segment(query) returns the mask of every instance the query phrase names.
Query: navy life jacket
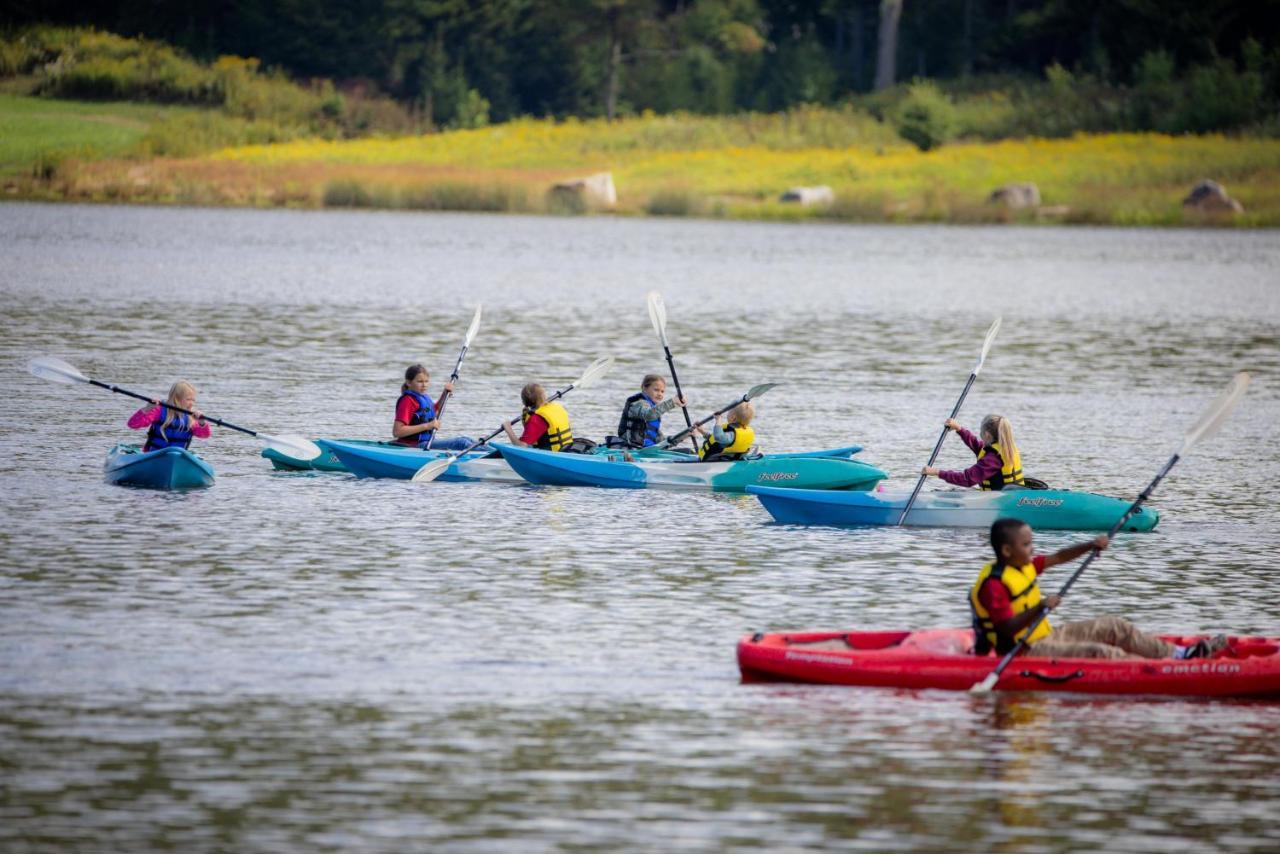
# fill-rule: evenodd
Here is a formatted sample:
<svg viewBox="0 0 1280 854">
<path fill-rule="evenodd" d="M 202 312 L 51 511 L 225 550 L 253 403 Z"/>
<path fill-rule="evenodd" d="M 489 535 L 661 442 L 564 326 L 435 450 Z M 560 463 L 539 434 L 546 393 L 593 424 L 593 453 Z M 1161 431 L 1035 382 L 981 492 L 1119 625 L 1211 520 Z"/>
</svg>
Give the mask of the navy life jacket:
<svg viewBox="0 0 1280 854">
<path fill-rule="evenodd" d="M 167 427 L 162 427 L 168 407 L 161 403 L 161 418 L 149 426 L 144 452 L 148 452 L 170 447 L 188 448 L 193 437 L 190 417 L 182 413 L 175 412 Z"/>
<path fill-rule="evenodd" d="M 631 404 L 643 399 L 651 407 L 658 405 L 641 391 L 627 398 L 624 407 L 617 429 L 616 433 L 633 447 L 648 447 L 658 443 L 660 435 L 661 419 L 646 421 L 630 415 Z"/>
<path fill-rule="evenodd" d="M 435 406 L 430 397 L 418 393 L 412 390 L 404 389 L 400 399 L 406 396 L 411 397 L 419 406 L 410 418 L 409 426 L 414 426 L 435 420 L 437 414 Z M 398 441 L 407 444 L 414 444 L 424 448 L 433 435 L 434 431 L 427 431 L 415 435 L 402 438 Z"/>
</svg>

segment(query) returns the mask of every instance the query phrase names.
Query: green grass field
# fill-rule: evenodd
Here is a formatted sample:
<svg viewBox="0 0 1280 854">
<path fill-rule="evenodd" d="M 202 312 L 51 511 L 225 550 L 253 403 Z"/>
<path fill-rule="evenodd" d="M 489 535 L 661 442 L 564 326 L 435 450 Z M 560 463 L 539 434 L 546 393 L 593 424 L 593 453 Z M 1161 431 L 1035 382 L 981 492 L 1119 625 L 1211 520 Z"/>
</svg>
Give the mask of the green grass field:
<svg viewBox="0 0 1280 854">
<path fill-rule="evenodd" d="M 135 152 L 149 129 L 156 123 L 179 114 L 202 112 L 194 109 L 125 102 L 83 102 L 0 94 L 0 176 L 29 173 L 43 164 L 70 158 L 89 160 L 126 156 Z"/>
</svg>

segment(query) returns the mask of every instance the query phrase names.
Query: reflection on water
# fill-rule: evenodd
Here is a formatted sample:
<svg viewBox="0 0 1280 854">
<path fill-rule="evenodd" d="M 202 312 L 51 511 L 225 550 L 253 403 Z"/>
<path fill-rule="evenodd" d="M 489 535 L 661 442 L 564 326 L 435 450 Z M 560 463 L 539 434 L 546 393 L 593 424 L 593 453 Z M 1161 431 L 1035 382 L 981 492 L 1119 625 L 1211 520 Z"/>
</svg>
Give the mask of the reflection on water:
<svg viewBox="0 0 1280 854">
<path fill-rule="evenodd" d="M 599 386 L 567 397 L 576 432 L 602 437 L 641 374 L 664 367 L 644 306 L 645 290 L 662 289 L 682 383 L 701 413 L 766 380 L 784 383 L 760 401 L 757 429 L 767 449 L 864 444 L 864 456 L 907 483 L 926 458 L 996 312 L 1006 321 L 962 420 L 997 410 L 1013 418 L 1029 473 L 1054 483 L 1128 497 L 1147 482 L 1234 369 L 1255 371 L 1249 396 L 1222 434 L 1179 465 L 1152 502 L 1167 514 L 1156 533 L 1122 538 L 1075 586 L 1064 619 L 1118 611 L 1150 630 L 1280 633 L 1274 578 L 1280 363 L 1280 239 L 1270 233 L 847 227 L 0 205 L 0 487 L 5 497 L 0 535 L 0 839 L 6 847 L 324 849 L 643 847 L 940 849 L 963 841 L 1009 849 L 1276 848 L 1280 785 L 1276 707 L 1263 704 L 1013 698 L 738 683 L 732 645 L 748 629 L 961 625 L 965 590 L 986 554 L 982 531 L 811 530 L 774 525 L 749 497 L 362 481 L 343 476 L 273 473 L 252 440 L 222 431 L 202 451 L 219 472 L 213 490 L 166 496 L 102 484 L 101 458 L 122 435 L 131 403 L 100 391 L 49 385 L 22 371 L 32 354 L 59 354 L 92 376 L 154 394 L 182 375 L 199 385 L 204 410 L 254 428 L 319 436 L 383 436 L 405 364 L 421 360 L 445 376 L 477 300 L 486 312 L 446 420 L 456 432 L 483 433 L 516 411 L 523 382 L 568 383 L 597 355 L 615 354 L 620 364 Z M 1059 548 L 1079 535 L 1044 532 L 1041 548 Z M 941 464 L 963 466 L 967 452 L 951 443 Z"/>
</svg>

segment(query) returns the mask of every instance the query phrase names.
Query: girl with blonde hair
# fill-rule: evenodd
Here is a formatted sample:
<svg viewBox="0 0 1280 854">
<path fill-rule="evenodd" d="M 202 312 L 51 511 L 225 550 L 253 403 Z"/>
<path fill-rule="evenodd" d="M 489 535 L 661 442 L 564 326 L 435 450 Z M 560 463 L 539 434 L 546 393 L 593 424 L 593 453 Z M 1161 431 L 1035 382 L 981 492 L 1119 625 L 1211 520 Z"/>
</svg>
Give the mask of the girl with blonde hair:
<svg viewBox="0 0 1280 854">
<path fill-rule="evenodd" d="M 172 385 L 166 401 L 153 400 L 151 406 L 140 409 L 131 416 L 126 425 L 131 429 L 147 428 L 147 439 L 142 451 L 147 452 L 170 447 L 188 448 L 193 438 L 208 439 L 212 431 L 200 411 L 196 409 L 197 389 L 187 381 L 179 380 Z M 192 412 L 191 416 L 176 410 L 180 408 Z"/>
<path fill-rule="evenodd" d="M 952 471 L 931 467 L 922 468 L 922 475 L 936 476 L 950 484 L 963 487 L 979 486 L 982 490 L 1000 490 L 1009 485 L 1025 486 L 1019 450 L 1014 439 L 1011 422 L 1003 416 L 993 414 L 985 417 L 980 425 L 980 438 L 970 432 L 953 419 L 948 419 L 945 423 L 946 428 L 957 432 L 958 437 L 977 455 L 977 463 L 962 471 Z"/>
</svg>

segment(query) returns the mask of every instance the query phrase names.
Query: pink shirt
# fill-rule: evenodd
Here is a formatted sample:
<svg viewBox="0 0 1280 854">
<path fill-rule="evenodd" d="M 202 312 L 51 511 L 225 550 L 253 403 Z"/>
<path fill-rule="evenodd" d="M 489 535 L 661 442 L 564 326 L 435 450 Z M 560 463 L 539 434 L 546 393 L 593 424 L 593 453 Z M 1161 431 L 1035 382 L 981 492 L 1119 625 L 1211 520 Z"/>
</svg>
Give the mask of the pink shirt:
<svg viewBox="0 0 1280 854">
<path fill-rule="evenodd" d="M 140 409 L 131 416 L 126 425 L 131 429 L 139 429 L 148 428 L 153 424 L 163 420 L 163 408 L 159 406 L 151 406 Z M 192 421 L 191 429 L 192 435 L 197 438 L 206 439 L 211 435 L 210 425 Z"/>
</svg>

